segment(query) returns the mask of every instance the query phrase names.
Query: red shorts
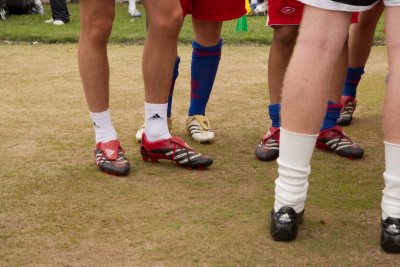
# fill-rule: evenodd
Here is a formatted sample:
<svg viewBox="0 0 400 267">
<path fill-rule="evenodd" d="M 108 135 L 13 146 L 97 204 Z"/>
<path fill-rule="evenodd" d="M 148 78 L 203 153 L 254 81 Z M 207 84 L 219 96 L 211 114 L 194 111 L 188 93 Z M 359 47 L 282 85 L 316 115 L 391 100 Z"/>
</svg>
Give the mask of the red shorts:
<svg viewBox="0 0 400 267">
<path fill-rule="evenodd" d="M 180 0 L 184 15 L 188 14 L 192 14 L 193 18 L 203 21 L 224 21 L 238 18 L 242 16 L 247 13 L 244 0 Z"/>
<path fill-rule="evenodd" d="M 299 25 L 301 21 L 303 13 L 304 4 L 299 1 L 295 0 L 268 0 L 268 19 L 267 23 L 269 26 L 286 25 Z M 358 13 L 353 13 L 351 23 L 358 23 Z"/>
</svg>

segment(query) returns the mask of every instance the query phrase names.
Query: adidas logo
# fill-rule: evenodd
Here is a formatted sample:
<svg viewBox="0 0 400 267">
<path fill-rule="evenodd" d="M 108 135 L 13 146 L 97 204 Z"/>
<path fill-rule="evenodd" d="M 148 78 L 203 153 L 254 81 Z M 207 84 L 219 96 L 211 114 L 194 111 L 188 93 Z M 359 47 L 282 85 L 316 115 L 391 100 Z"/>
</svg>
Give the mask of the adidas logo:
<svg viewBox="0 0 400 267">
<path fill-rule="evenodd" d="M 399 234 L 400 232 L 400 231 L 395 224 L 393 224 L 387 227 L 387 231 L 393 234 Z"/>
<path fill-rule="evenodd" d="M 164 118 L 162 118 L 157 112 L 156 114 L 149 118 L 148 119 L 149 121 L 160 120 L 164 120 Z"/>
<path fill-rule="evenodd" d="M 280 223 L 289 223 L 293 220 L 291 220 L 289 215 L 287 213 L 283 214 L 283 215 L 278 218 L 280 219 L 278 219 Z"/>
<path fill-rule="evenodd" d="M 105 151 L 108 157 L 108 158 L 112 157 L 112 155 L 116 152 L 114 150 L 110 149 L 106 149 L 106 151 Z"/>
</svg>

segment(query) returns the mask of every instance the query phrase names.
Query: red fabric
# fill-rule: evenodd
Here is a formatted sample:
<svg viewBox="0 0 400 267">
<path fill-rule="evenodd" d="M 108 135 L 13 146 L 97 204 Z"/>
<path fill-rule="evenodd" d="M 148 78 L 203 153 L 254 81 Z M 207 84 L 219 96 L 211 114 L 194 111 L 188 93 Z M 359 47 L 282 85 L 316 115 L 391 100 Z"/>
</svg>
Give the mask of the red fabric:
<svg viewBox="0 0 400 267">
<path fill-rule="evenodd" d="M 304 8 L 304 4 L 297 0 L 268 0 L 268 26 L 281 25 L 299 25 L 302 17 Z M 352 20 L 351 18 L 351 23 L 358 23 L 358 13 L 353 13 Z"/>
<path fill-rule="evenodd" d="M 104 154 L 107 159 L 112 160 L 116 160 L 118 156 L 118 152 L 120 147 L 120 141 L 118 140 L 111 140 L 113 141 L 104 142 L 100 142 L 96 144 L 96 150 L 100 150 L 103 151 Z"/>
<path fill-rule="evenodd" d="M 245 0 L 180 0 L 182 7 L 184 15 L 188 14 L 192 14 L 193 18 L 203 21 L 224 21 L 238 18 L 246 14 L 245 4 Z"/>
</svg>

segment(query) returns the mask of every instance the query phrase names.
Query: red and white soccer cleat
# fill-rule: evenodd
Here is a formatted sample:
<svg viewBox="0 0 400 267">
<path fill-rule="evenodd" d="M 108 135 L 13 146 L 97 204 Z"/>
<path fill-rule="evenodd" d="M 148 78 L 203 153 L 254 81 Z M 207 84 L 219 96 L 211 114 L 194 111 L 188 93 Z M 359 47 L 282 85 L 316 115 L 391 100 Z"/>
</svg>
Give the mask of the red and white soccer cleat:
<svg viewBox="0 0 400 267">
<path fill-rule="evenodd" d="M 317 143 L 316 144 L 317 148 L 324 150 L 329 150 L 335 152 L 337 155 L 351 159 L 361 159 L 364 153 L 364 149 L 359 145 L 353 141 L 347 136 L 344 133 L 340 126 L 336 126 L 331 128 L 321 131 L 317 139 Z"/>
<path fill-rule="evenodd" d="M 123 176 L 128 174 L 130 170 L 129 162 L 125 156 L 125 151 L 121 148 L 119 139 L 106 142 L 101 142 L 97 143 L 95 148 L 94 153 L 96 164 L 100 170 L 108 174 L 113 175 L 119 175 Z"/>
<path fill-rule="evenodd" d="M 264 161 L 271 161 L 276 159 L 279 155 L 279 146 L 280 132 L 280 128 L 276 127 L 271 127 L 268 131 L 260 141 L 256 148 L 255 152 L 258 159 Z"/>
<path fill-rule="evenodd" d="M 340 101 L 343 106 L 342 110 L 341 110 L 339 119 L 337 121 L 337 125 L 344 126 L 346 126 L 350 124 L 353 118 L 353 115 L 356 109 L 357 102 L 355 98 L 350 96 L 342 96 Z"/>
<path fill-rule="evenodd" d="M 165 159 L 173 161 L 178 165 L 186 168 L 193 169 L 205 169 L 213 163 L 213 160 L 207 156 L 198 153 L 185 143 L 185 141 L 179 137 L 175 136 L 168 139 L 163 139 L 158 141 L 152 142 L 148 141 L 146 137 L 145 133 L 143 133 L 142 140 L 140 148 L 140 152 L 144 161 L 148 161 L 149 159 L 154 163 L 158 162 L 159 159 Z"/>
</svg>

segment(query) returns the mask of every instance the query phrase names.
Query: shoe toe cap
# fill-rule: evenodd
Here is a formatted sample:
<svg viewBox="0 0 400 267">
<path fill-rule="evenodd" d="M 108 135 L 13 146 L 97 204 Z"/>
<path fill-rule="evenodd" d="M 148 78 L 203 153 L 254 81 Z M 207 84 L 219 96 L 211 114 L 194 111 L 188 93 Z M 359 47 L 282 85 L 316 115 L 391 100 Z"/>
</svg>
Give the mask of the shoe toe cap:
<svg viewBox="0 0 400 267">
<path fill-rule="evenodd" d="M 385 230 L 382 230 L 381 236 L 381 240 L 380 245 L 381 243 L 381 247 L 385 252 L 392 253 L 400 253 L 400 234 L 395 235 L 387 233 Z"/>
<path fill-rule="evenodd" d="M 258 146 L 256 149 L 256 156 L 259 160 L 266 161 L 271 161 L 277 159 L 279 155 L 279 151 L 278 149 L 274 150 L 270 149 L 267 149 L 263 147 Z"/>
<path fill-rule="evenodd" d="M 215 136 L 214 132 L 212 131 L 204 131 L 206 132 L 196 133 L 192 135 L 192 136 L 195 141 L 200 142 L 210 142 L 214 140 Z"/>
<path fill-rule="evenodd" d="M 363 157 L 364 153 L 364 149 L 362 147 L 356 146 L 350 146 L 352 147 L 345 148 L 337 152 L 340 156 L 347 157 L 355 159 L 359 159 Z"/>
</svg>

